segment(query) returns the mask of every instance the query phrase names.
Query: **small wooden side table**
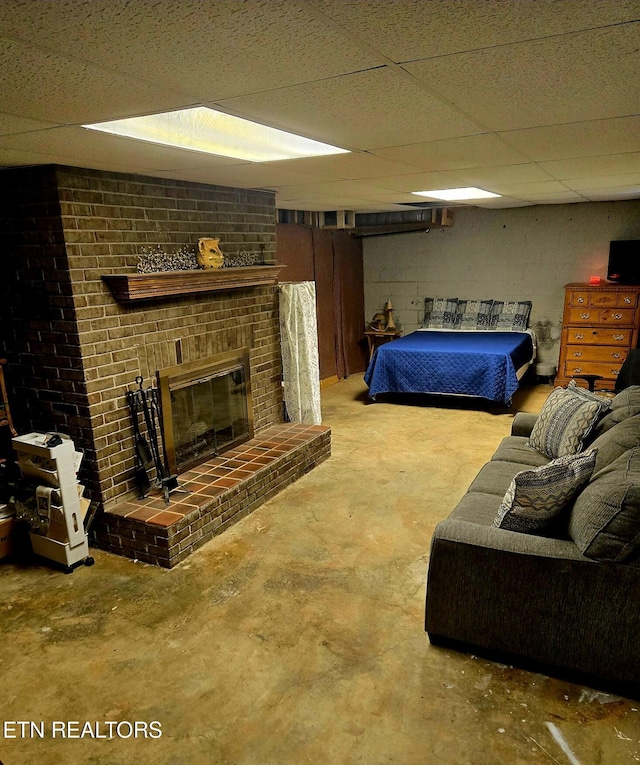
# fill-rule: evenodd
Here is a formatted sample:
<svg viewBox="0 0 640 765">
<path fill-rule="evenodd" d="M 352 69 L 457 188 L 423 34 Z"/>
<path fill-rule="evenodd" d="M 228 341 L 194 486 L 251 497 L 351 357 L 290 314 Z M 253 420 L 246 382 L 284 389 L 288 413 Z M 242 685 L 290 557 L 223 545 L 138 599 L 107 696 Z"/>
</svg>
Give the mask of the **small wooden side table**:
<svg viewBox="0 0 640 765">
<path fill-rule="evenodd" d="M 17 436 L 17 432 L 14 427 L 12 422 L 10 410 L 7 398 L 7 395 L 2 366 L 6 363 L 6 359 L 0 359 L 0 427 L 8 426 L 10 431 L 13 436 Z"/>
<path fill-rule="evenodd" d="M 382 344 L 396 339 L 402 336 L 402 331 L 398 329 L 393 329 L 391 330 L 366 330 L 365 335 L 367 339 L 369 352 L 369 360 L 370 362 L 377 347 Z"/>
</svg>

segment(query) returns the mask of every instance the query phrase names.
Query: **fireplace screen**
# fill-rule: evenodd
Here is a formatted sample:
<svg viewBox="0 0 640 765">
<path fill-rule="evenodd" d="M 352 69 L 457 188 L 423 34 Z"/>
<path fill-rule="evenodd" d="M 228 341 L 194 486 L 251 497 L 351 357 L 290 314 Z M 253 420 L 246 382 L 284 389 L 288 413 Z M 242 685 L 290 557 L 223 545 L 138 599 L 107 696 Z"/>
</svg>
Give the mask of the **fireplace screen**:
<svg viewBox="0 0 640 765">
<path fill-rule="evenodd" d="M 172 473 L 180 473 L 252 437 L 253 433 L 248 351 L 243 351 L 212 357 L 202 361 L 184 364 L 158 371 L 158 384 L 160 391 L 164 445 L 168 466 Z"/>
</svg>

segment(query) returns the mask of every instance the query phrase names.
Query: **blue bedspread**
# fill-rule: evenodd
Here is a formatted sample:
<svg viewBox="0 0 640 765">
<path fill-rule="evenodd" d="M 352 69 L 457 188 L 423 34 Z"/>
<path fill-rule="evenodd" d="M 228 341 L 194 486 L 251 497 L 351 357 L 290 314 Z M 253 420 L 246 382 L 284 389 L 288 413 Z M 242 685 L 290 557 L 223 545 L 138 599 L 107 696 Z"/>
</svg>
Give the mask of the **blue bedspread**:
<svg viewBox="0 0 640 765">
<path fill-rule="evenodd" d="M 364 378 L 369 388 L 369 395 L 373 398 L 380 393 L 437 393 L 471 395 L 507 404 L 518 387 L 516 370 L 532 359 L 533 351 L 532 337 L 527 333 L 515 332 L 466 332 L 457 330 L 450 332 L 417 331 L 379 347 L 375 352 Z"/>
</svg>

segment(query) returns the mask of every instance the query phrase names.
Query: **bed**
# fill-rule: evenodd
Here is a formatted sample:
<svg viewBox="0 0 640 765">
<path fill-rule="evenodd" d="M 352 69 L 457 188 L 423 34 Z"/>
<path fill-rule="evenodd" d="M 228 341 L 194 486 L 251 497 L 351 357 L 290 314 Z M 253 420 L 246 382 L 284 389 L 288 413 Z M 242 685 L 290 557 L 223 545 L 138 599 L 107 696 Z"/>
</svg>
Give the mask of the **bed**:
<svg viewBox="0 0 640 765">
<path fill-rule="evenodd" d="M 451 323 L 451 327 L 441 326 L 428 326 L 381 346 L 376 350 L 364 377 L 371 400 L 381 393 L 419 393 L 472 396 L 508 405 L 519 386 L 519 382 L 535 357 L 535 340 L 533 332 L 526 328 L 531 304 L 527 301 L 519 301 L 520 309 L 502 301 L 456 301 L 464 304 L 461 310 L 456 304 L 451 318 L 451 299 L 446 299 L 450 310 L 430 312 L 426 309 L 424 323 L 434 325 Z M 428 307 L 430 298 L 424 303 Z M 478 304 L 482 304 L 479 314 Z"/>
</svg>

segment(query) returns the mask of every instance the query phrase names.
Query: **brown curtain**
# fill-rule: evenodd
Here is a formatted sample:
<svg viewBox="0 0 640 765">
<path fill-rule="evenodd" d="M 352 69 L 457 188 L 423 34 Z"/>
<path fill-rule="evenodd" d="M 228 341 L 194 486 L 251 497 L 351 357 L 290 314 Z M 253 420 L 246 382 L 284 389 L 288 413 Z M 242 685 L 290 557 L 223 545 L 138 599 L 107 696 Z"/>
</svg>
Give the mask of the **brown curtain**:
<svg viewBox="0 0 640 765">
<path fill-rule="evenodd" d="M 343 378 L 366 369 L 367 359 L 364 340 L 364 284 L 361 240 L 350 237 L 347 231 L 316 228 L 292 224 L 277 224 L 277 262 L 287 265 L 280 277 L 281 281 L 294 281 L 315 280 L 316 286 L 319 364 L 321 380 L 334 377 Z"/>
</svg>

